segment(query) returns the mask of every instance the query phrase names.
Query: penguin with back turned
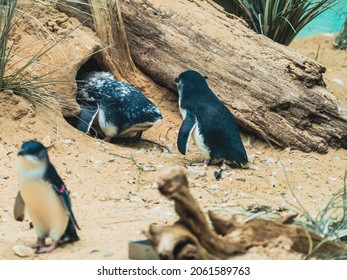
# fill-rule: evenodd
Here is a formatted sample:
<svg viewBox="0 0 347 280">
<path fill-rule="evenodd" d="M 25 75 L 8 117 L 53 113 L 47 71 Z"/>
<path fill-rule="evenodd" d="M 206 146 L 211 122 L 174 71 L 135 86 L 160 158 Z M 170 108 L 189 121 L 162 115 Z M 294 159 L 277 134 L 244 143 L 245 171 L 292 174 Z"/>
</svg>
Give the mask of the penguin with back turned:
<svg viewBox="0 0 347 280">
<path fill-rule="evenodd" d="M 47 253 L 55 249 L 61 241 L 75 241 L 80 240 L 75 229 L 79 227 L 72 211 L 68 190 L 52 164 L 50 163 L 47 150 L 40 142 L 34 141 L 26 141 L 22 146 L 18 153 L 19 157 L 19 170 L 18 170 L 20 190 L 15 201 L 14 212 L 15 219 L 22 222 L 24 218 L 24 209 L 27 208 L 30 217 L 37 235 L 37 243 L 30 247 L 37 248 L 36 253 Z M 45 242 L 46 237 L 51 238 L 52 242 L 47 248 Z"/>
<path fill-rule="evenodd" d="M 221 101 L 217 97 L 209 87 L 204 77 L 197 72 L 192 70 L 187 70 L 179 75 L 175 80 L 177 84 L 179 97 L 178 98 L 179 109 L 183 119 L 183 123 L 179 131 L 177 143 L 180 153 L 185 155 L 188 149 L 188 143 L 192 135 L 194 141 L 206 162 L 211 163 L 212 160 L 222 160 L 242 166 L 246 166 L 248 162 L 247 154 L 241 139 L 238 127 L 233 115 Z"/>
</svg>

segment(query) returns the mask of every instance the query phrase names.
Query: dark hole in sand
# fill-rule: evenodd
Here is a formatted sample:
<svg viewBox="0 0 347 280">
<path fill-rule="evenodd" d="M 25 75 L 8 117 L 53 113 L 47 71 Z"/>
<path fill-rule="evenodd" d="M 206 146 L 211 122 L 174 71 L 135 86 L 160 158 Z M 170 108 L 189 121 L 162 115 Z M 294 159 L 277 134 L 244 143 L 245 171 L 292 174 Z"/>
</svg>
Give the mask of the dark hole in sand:
<svg viewBox="0 0 347 280">
<path fill-rule="evenodd" d="M 65 118 L 68 123 L 77 129 L 84 132 L 88 132 L 89 135 L 100 139 L 104 139 L 105 137 L 95 121 L 91 128 L 91 124 L 85 120 L 90 119 L 90 115 L 93 115 L 96 109 L 96 103 L 94 106 L 91 102 L 87 103 L 83 101 L 78 99 L 76 93 L 76 102 L 80 105 L 81 109 L 81 113 L 79 116 L 71 117 L 67 117 Z M 81 66 L 76 75 L 77 91 L 79 90 L 79 85 L 83 83 L 83 77 L 87 74 L 94 71 L 104 71 L 97 61 L 95 57 L 92 56 L 86 63 Z"/>
</svg>

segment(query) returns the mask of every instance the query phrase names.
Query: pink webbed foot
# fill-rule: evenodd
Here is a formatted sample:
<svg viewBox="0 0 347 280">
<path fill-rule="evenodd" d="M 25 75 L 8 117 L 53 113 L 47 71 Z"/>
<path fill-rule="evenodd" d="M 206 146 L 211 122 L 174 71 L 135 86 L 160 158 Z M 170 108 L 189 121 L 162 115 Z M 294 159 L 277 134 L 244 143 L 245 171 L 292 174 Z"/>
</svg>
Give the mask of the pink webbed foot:
<svg viewBox="0 0 347 280">
<path fill-rule="evenodd" d="M 53 241 L 50 246 L 46 247 L 41 247 L 34 253 L 39 254 L 48 253 L 52 251 L 58 246 L 59 242 L 60 241 Z"/>
</svg>

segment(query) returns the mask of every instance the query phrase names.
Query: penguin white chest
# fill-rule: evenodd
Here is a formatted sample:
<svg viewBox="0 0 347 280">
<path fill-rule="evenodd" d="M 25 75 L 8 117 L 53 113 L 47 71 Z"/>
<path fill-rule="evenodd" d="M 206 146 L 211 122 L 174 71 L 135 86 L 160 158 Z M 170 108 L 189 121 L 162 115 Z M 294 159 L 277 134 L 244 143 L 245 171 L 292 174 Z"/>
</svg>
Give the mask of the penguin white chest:
<svg viewBox="0 0 347 280">
<path fill-rule="evenodd" d="M 61 200 L 50 184 L 42 179 L 31 180 L 30 178 L 20 178 L 20 191 L 24 202 L 31 218 L 38 237 L 42 238 L 49 237 L 53 240 L 59 240 L 66 230 L 69 219 Z"/>
<path fill-rule="evenodd" d="M 200 151 L 204 159 L 210 159 L 210 149 L 208 148 L 204 142 L 204 139 L 201 133 L 200 134 L 199 124 L 194 128 L 193 135 L 193 139 L 196 145 Z"/>
<path fill-rule="evenodd" d="M 99 110 L 98 118 L 99 124 L 99 125 L 102 130 L 107 137 L 114 137 L 118 135 L 118 127 L 111 123 L 106 120 L 105 111 L 104 113 L 105 108 Z"/>
</svg>

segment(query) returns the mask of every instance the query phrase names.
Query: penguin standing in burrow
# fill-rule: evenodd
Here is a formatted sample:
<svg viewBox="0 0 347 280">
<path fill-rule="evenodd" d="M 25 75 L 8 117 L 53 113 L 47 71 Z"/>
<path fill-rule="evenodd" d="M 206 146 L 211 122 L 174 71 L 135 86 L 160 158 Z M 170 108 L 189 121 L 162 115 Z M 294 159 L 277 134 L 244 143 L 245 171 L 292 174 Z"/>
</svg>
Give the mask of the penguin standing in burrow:
<svg viewBox="0 0 347 280">
<path fill-rule="evenodd" d="M 158 108 L 148 99 L 144 96 L 142 92 L 135 87 L 127 83 L 115 79 L 111 74 L 106 72 L 95 71 L 89 73 L 84 76 L 82 81 L 78 85 L 78 92 L 77 99 L 85 103 L 96 104 L 87 109 L 88 113 L 84 112 L 86 107 L 82 107 L 82 111 L 81 115 L 80 122 L 87 123 L 87 126 L 80 123 L 75 126 L 89 129 L 86 132 L 90 131 L 92 124 L 96 121 L 96 130 L 100 129 L 106 141 L 111 142 L 113 138 L 118 138 L 128 136 L 134 132 L 136 138 L 140 138 L 143 132 L 162 120 L 162 115 Z"/>
<path fill-rule="evenodd" d="M 52 164 L 50 163 L 47 150 L 40 142 L 34 141 L 26 141 L 22 146 L 18 153 L 19 157 L 19 180 L 20 190 L 15 201 L 14 212 L 15 219 L 23 222 L 25 206 L 27 209 L 38 238 L 36 244 L 30 246 L 36 249 L 36 253 L 46 253 L 50 252 L 56 248 L 60 242 L 71 242 L 79 240 L 76 230 L 79 227 L 72 211 L 68 190 Z M 53 242 L 47 247 L 45 242 L 48 236 Z"/>
<path fill-rule="evenodd" d="M 240 166 L 246 166 L 248 162 L 247 154 L 241 139 L 239 130 L 236 122 L 232 114 L 226 107 L 217 97 L 209 87 L 204 77 L 197 72 L 192 70 L 188 70 L 180 74 L 175 80 L 178 85 L 178 101 L 179 109 L 183 119 L 183 123 L 179 131 L 177 145 L 181 154 L 185 155 L 188 149 L 188 143 L 191 136 L 192 136 L 206 163 L 210 164 L 213 161 L 219 161 L 224 160 L 227 162 L 236 164 Z"/>
</svg>

